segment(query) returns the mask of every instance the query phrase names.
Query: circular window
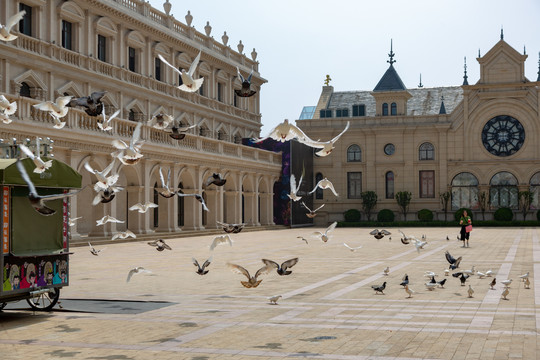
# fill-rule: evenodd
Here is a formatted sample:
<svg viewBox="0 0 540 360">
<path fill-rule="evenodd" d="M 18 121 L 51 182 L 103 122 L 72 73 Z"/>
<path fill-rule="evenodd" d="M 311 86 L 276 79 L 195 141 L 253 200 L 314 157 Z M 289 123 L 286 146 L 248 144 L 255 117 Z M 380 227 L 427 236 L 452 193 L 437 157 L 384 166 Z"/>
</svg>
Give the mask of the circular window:
<svg viewBox="0 0 540 360">
<path fill-rule="evenodd" d="M 394 145 L 390 143 L 391 144 L 386 144 L 384 148 L 384 153 L 387 155 L 393 155 L 395 151 L 395 147 Z"/>
<path fill-rule="evenodd" d="M 486 123 L 482 131 L 482 142 L 484 146 L 491 154 L 502 157 L 510 156 L 518 151 L 523 145 L 525 137 L 525 132 L 521 123 L 516 119 L 507 115 L 500 115 L 493 118 Z"/>
</svg>

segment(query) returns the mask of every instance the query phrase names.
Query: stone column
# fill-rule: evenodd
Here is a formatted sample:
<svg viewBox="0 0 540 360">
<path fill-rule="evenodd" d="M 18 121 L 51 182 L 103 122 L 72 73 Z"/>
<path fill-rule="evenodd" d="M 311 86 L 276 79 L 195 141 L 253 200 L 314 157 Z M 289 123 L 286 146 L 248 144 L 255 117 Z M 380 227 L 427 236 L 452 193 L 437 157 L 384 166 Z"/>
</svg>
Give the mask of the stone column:
<svg viewBox="0 0 540 360">
<path fill-rule="evenodd" d="M 158 222 L 158 226 L 155 230 L 162 232 L 171 232 L 174 228 L 174 217 L 173 219 L 175 213 L 173 207 L 176 201 L 176 196 L 170 198 L 166 198 L 160 195 L 159 194 L 158 207 L 158 215 L 159 217 Z"/>
<path fill-rule="evenodd" d="M 184 215 L 184 225 L 183 230 L 196 230 L 201 228 L 201 217 L 200 215 L 202 204 L 192 196 L 184 197 L 184 206 L 185 210 Z M 193 194 L 197 192 L 195 189 L 183 189 L 183 194 Z"/>
<path fill-rule="evenodd" d="M 205 227 L 206 229 L 213 228 L 217 228 L 216 221 L 220 219 L 218 218 L 219 212 L 219 200 L 218 202 L 219 189 L 213 189 L 209 190 L 205 190 L 206 198 L 206 204 L 210 211 L 207 212 L 206 217 L 207 221 Z"/>
<path fill-rule="evenodd" d="M 226 207 L 223 219 L 227 223 L 241 223 L 241 214 L 239 211 L 241 205 L 240 200 L 241 202 L 240 193 L 237 191 L 225 191 L 226 201 Z"/>
<path fill-rule="evenodd" d="M 256 205 L 257 198 L 255 193 L 253 192 L 245 192 L 243 193 L 244 197 L 244 221 L 251 225 L 256 225 L 258 224 L 257 217 L 257 203 Z"/>
</svg>

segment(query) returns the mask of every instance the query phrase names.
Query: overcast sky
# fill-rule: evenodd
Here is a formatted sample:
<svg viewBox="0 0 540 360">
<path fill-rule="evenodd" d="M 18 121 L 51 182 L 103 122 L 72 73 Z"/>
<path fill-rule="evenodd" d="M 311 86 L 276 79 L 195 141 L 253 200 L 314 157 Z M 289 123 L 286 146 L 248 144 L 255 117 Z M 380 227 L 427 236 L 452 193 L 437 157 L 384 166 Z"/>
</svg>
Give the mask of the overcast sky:
<svg viewBox="0 0 540 360">
<path fill-rule="evenodd" d="M 407 88 L 417 88 L 421 72 L 424 87 L 450 86 L 461 85 L 463 80 L 463 60 L 467 57 L 469 84 L 475 84 L 479 78 L 478 49 L 482 56 L 499 41 L 501 26 L 504 30 L 504 40 L 522 54 L 525 45 L 528 56 L 525 65 L 525 73 L 528 80 L 535 81 L 537 77 L 540 46 L 540 1 L 536 0 L 334 0 L 274 0 L 270 1 L 208 0 L 171 0 L 173 16 L 185 23 L 186 11 L 191 11 L 195 28 L 202 33 L 208 20 L 213 29 L 211 35 L 219 42 L 225 30 L 229 38 L 229 45 L 235 50 L 240 39 L 245 46 L 244 52 L 248 57 L 254 47 L 258 53 L 259 69 L 262 77 L 268 80 L 261 90 L 262 136 L 285 119 L 298 119 L 303 106 L 316 105 L 327 73 L 331 76 L 334 91 L 372 90 L 385 72 L 392 38 L 396 62 L 394 66 Z M 149 0 L 154 7 L 163 10 L 164 0 Z"/>
</svg>

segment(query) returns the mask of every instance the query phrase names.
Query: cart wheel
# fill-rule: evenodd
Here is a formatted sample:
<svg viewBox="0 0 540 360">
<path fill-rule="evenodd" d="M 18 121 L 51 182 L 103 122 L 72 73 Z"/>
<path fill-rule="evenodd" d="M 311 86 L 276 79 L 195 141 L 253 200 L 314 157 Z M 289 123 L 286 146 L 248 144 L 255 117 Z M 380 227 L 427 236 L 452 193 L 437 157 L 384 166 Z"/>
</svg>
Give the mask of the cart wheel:
<svg viewBox="0 0 540 360">
<path fill-rule="evenodd" d="M 52 288 L 48 293 L 44 293 L 32 298 L 27 299 L 28 304 L 30 305 L 33 310 L 42 311 L 50 311 L 55 306 L 59 299 L 60 294 L 60 290 L 57 288 Z"/>
</svg>

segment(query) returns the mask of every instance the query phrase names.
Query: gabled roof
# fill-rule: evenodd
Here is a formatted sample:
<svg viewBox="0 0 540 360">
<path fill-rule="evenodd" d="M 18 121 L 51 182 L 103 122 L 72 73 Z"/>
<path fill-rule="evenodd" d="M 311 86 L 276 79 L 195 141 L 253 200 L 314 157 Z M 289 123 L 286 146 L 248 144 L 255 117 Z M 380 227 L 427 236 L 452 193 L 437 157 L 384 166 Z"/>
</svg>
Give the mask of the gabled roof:
<svg viewBox="0 0 540 360">
<path fill-rule="evenodd" d="M 398 91 L 407 90 L 404 84 L 400 78 L 392 64 L 391 64 L 379 82 L 376 86 L 373 91 Z"/>
</svg>

